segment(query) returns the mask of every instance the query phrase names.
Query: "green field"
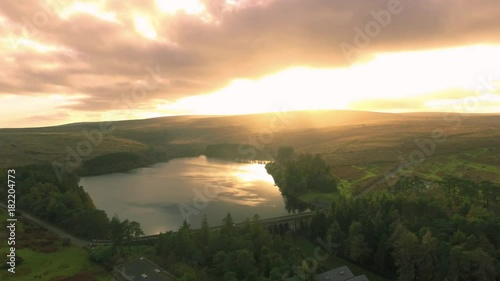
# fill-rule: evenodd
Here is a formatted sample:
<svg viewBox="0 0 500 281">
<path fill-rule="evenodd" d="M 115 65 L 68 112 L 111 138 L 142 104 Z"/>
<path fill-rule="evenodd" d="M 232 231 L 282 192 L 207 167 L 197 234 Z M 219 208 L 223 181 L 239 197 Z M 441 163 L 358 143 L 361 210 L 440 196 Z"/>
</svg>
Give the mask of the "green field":
<svg viewBox="0 0 500 281">
<path fill-rule="evenodd" d="M 47 232 L 29 222 L 20 219 L 16 224 L 16 255 L 22 258 L 22 263 L 16 265 L 14 274 L 9 272 L 4 268 L 0 274 L 0 280 L 27 281 L 36 280 L 57 281 L 61 280 L 68 281 L 110 281 L 114 280 L 109 272 L 102 267 L 92 262 L 89 258 L 89 254 L 85 249 L 72 246 L 64 246 L 61 240 L 56 238 L 51 235 L 45 235 Z M 0 208 L 0 220 L 4 222 L 7 218 L 6 209 Z M 3 244 L 0 253 L 3 258 L 7 253 L 7 249 Z M 1 229 L 0 235 L 5 236 L 4 228 Z M 35 277 L 41 275 L 42 279 L 34 279 Z"/>
<path fill-rule="evenodd" d="M 17 254 L 25 260 L 16 270 L 16 274 L 6 273 L 1 274 L 3 280 L 28 281 L 35 280 L 34 276 L 42 275 L 42 280 L 57 280 L 65 278 L 70 278 L 64 280 L 80 280 L 73 276 L 88 274 L 86 275 L 97 278 L 93 280 L 106 281 L 114 280 L 110 273 L 106 272 L 103 268 L 94 264 L 89 260 L 87 251 L 83 249 L 74 247 L 67 247 L 53 253 L 44 253 L 26 249 L 21 249 L 17 250 Z M 76 279 L 71 279 L 72 276 Z"/>
<path fill-rule="evenodd" d="M 339 197 L 339 194 L 336 192 L 328 193 L 310 192 L 308 193 L 303 195 L 299 197 L 300 200 L 315 205 L 328 207 L 334 199 Z"/>
</svg>

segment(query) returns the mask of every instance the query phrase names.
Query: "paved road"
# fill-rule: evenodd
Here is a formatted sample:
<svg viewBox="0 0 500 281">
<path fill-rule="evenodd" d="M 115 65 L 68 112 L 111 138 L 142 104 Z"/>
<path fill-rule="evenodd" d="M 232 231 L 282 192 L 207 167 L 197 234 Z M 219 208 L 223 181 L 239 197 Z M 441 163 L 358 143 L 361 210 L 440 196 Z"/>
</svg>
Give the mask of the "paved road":
<svg viewBox="0 0 500 281">
<path fill-rule="evenodd" d="M 69 234 L 63 230 L 39 219 L 23 211 L 19 211 L 18 208 L 16 211 L 21 213 L 23 217 L 48 230 L 54 233 L 60 237 L 63 238 L 68 238 L 71 242 L 72 244 L 76 246 L 81 247 L 87 246 L 90 242 L 75 237 Z M 0 203 L 0 207 L 7 209 L 7 207 L 4 203 Z"/>
</svg>

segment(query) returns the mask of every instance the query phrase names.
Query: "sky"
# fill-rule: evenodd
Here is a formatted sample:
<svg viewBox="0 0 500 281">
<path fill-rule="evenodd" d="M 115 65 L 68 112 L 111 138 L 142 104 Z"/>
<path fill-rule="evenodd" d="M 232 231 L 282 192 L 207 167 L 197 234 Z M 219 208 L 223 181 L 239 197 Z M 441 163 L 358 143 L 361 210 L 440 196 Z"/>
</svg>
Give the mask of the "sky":
<svg viewBox="0 0 500 281">
<path fill-rule="evenodd" d="M 474 113 L 500 113 L 500 2 L 496 0 L 370 0 L 128 0 L 93 0 L 85 1 L 64 0 L 26 1 L 3 1 L 0 10 L 0 127 L 34 127 L 86 121 L 135 119 L 176 115 L 205 115 L 240 114 L 294 110 L 337 109 L 388 112 L 409 112 L 450 111 Z"/>
</svg>

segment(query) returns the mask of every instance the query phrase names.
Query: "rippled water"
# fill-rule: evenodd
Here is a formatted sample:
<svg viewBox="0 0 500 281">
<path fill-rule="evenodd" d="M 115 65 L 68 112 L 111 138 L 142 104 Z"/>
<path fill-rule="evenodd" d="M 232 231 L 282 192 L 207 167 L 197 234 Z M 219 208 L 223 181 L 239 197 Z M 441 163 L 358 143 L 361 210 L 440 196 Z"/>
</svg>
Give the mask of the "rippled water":
<svg viewBox="0 0 500 281">
<path fill-rule="evenodd" d="M 116 214 L 122 219 L 134 220 L 140 222 L 146 234 L 153 234 L 170 230 L 177 230 L 185 217 L 193 227 L 198 227 L 205 213 L 211 226 L 220 225 L 224 216 L 230 211 L 236 223 L 241 221 L 258 213 L 262 219 L 287 214 L 280 192 L 274 184 L 272 177 L 268 175 L 263 164 L 247 164 L 208 159 L 203 156 L 195 158 L 182 158 L 144 168 L 136 169 L 123 173 L 117 173 L 81 178 L 80 184 L 91 196 L 97 208 L 105 210 L 110 217 Z"/>
</svg>

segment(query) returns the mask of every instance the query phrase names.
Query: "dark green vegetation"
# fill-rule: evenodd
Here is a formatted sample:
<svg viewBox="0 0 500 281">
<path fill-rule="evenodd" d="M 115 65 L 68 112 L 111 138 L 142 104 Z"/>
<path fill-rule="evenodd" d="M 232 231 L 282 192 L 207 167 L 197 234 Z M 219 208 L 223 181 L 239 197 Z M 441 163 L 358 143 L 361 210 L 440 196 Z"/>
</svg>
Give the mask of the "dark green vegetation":
<svg viewBox="0 0 500 281">
<path fill-rule="evenodd" d="M 302 201 L 299 197 L 306 194 L 315 193 L 322 193 L 339 194 L 337 189 L 338 181 L 332 173 L 331 168 L 319 154 L 314 155 L 306 153 L 295 154 L 293 147 L 279 147 L 276 157 L 276 161 L 266 164 L 266 169 L 268 173 L 272 175 L 275 182 L 279 188 L 285 200 L 285 205 L 288 211 L 295 211 L 293 210 L 303 211 L 309 206 Z"/>
<path fill-rule="evenodd" d="M 488 181 L 484 181 L 479 183 L 468 180 L 455 177 L 447 177 L 443 180 L 436 182 L 428 182 L 417 176 L 410 178 L 401 178 L 389 188 L 389 191 L 398 193 L 407 194 L 418 193 L 423 194 L 429 192 L 433 193 L 436 189 L 443 193 L 447 198 L 451 198 L 454 200 L 460 200 L 469 205 L 477 205 L 488 209 L 496 213 L 500 213 L 500 205 L 498 204 L 500 199 L 500 185 Z"/>
<path fill-rule="evenodd" d="M 296 197 L 309 192 L 333 192 L 337 191 L 337 182 L 332 173 L 331 168 L 319 154 L 312 155 L 307 153 L 295 155 L 292 147 L 280 147 L 277 156 L 277 160 L 266 165 L 266 169 L 273 177 L 276 184 L 280 189 L 283 195 Z"/>
<path fill-rule="evenodd" d="M 16 169 L 16 188 L 17 208 L 22 209 L 34 214 L 38 217 L 52 223 L 56 224 L 69 232 L 81 237 L 88 238 L 96 238 L 105 234 L 107 224 L 109 226 L 109 220 L 104 212 L 96 209 L 90 197 L 78 184 L 78 177 L 73 174 L 66 174 L 61 182 L 58 179 L 51 166 L 47 164 L 40 165 L 30 165 Z M 6 180 L 0 183 L 0 190 L 2 194 L 7 194 Z M 2 178 L 6 178 L 6 171 L 1 171 Z"/>
<path fill-rule="evenodd" d="M 176 158 L 197 156 L 201 154 L 202 150 L 199 146 L 188 146 L 180 145 L 173 147 L 166 147 L 162 149 L 158 149 L 154 147 L 149 147 L 148 151 L 130 152 L 114 152 L 107 154 L 99 155 L 93 158 L 83 160 L 80 166 L 75 171 L 78 175 L 83 176 L 97 175 L 129 170 L 134 168 L 143 167 L 154 163 L 166 161 Z"/>
<path fill-rule="evenodd" d="M 264 160 L 272 160 L 271 153 L 265 151 L 259 150 L 255 147 L 250 145 L 240 144 L 212 144 L 207 146 L 204 154 L 208 157 L 224 159 L 234 161 L 241 161 Z M 247 154 L 247 158 L 243 156 L 246 151 L 255 151 L 254 157 L 248 157 L 253 155 Z"/>
<path fill-rule="evenodd" d="M 17 228 L 16 246 L 20 257 L 19 261 L 23 261 L 15 280 L 32 280 L 35 275 L 41 274 L 45 280 L 63 281 L 68 280 L 96 281 L 101 280 L 112 280 L 109 272 L 104 269 L 110 270 L 118 258 L 123 255 L 123 246 L 143 234 L 139 223 L 127 220 L 121 221 L 115 216 L 110 220 L 105 212 L 95 208 L 91 198 L 78 184 L 78 177 L 73 173 L 66 173 L 60 182 L 49 163 L 16 168 L 16 208 L 35 214 L 38 218 L 55 225 L 78 237 L 85 239 L 114 239 L 109 251 L 91 252 L 90 258 L 86 250 L 68 245 L 68 241 L 61 240 L 55 234 L 34 225 L 21 217 L 20 227 Z M 7 194 L 7 181 L 1 181 L 0 186 L 0 193 Z M 7 179 L 6 171 L 1 171 L 0 176 Z M 105 268 L 98 265 L 92 261 L 102 264 Z"/>
<path fill-rule="evenodd" d="M 361 197 L 348 199 L 341 196 L 335 200 L 328 215 L 319 214 L 314 218 L 311 227 L 315 236 L 322 237 L 330 243 L 337 243 L 336 254 L 349 259 L 386 277 L 401 280 L 498 280 L 500 276 L 500 220 L 497 200 L 500 193 L 500 186 L 492 186 L 496 195 L 487 203 L 481 195 L 477 198 L 458 192 L 457 185 L 473 187 L 477 185 L 455 179 L 433 184 L 431 188 L 416 188 L 420 185 L 412 180 L 403 180 L 392 192 L 375 192 Z"/>
<path fill-rule="evenodd" d="M 318 238 L 325 240 L 335 249 L 335 254 L 372 270 L 388 278 L 407 281 L 420 280 L 499 280 L 500 276 L 500 207 L 498 203 L 500 196 L 500 185 L 485 181 L 479 183 L 455 177 L 447 177 L 443 180 L 430 182 L 418 176 L 409 177 L 399 176 L 389 189 L 370 193 L 355 197 L 338 194 L 332 197 L 332 206 L 329 213 L 317 212 L 311 223 L 309 237 L 313 241 Z M 293 149 L 285 147 L 279 149 L 276 162 L 267 164 L 266 168 L 273 176 L 284 196 L 296 199 L 303 193 L 320 191 L 324 192 L 335 187 L 334 183 L 324 179 L 325 175 L 329 175 L 329 170 L 319 156 L 303 155 L 294 156 Z M 308 180 L 308 175 L 315 175 L 314 180 Z"/>
<path fill-rule="evenodd" d="M 91 251 L 90 258 L 97 263 L 101 264 L 110 270 L 118 263 L 124 259 L 130 257 L 132 252 L 132 243 L 140 236 L 145 235 L 141 228 L 140 224 L 134 221 L 131 222 L 128 220 L 121 221 L 116 214 L 111 220 L 110 224 L 111 244 L 107 244 L 96 248 Z M 128 253 L 124 252 L 124 248 L 128 248 Z"/>
<path fill-rule="evenodd" d="M 216 229 L 211 228 L 204 217 L 201 229 L 194 229 L 186 222 L 175 232 L 171 231 L 164 233 L 155 241 L 145 242 L 149 245 L 139 246 L 129 246 L 135 244 L 133 240 L 120 250 L 113 252 L 113 248 L 118 249 L 117 244 L 97 247 L 91 254 L 92 259 L 106 265 L 108 259 L 114 263 L 121 263 L 131 259 L 143 256 L 149 258 L 175 275 L 182 281 L 194 281 L 203 280 L 208 281 L 231 280 L 235 281 L 242 280 L 276 281 L 281 280 L 312 280 L 317 273 L 347 264 L 358 274 L 367 274 L 371 281 L 381 281 L 385 279 L 335 255 L 317 265 L 310 264 L 310 259 L 318 249 L 307 237 L 314 236 L 313 229 L 304 224 L 300 230 L 294 231 L 283 231 L 278 234 L 273 235 L 263 228 L 257 215 L 241 224 L 235 225 L 230 213 L 222 221 L 222 226 Z M 325 254 L 326 250 L 321 250 L 321 255 Z"/>
<path fill-rule="evenodd" d="M 102 210 L 97 209 L 89 195 L 78 185 L 79 177 L 72 173 L 66 173 L 60 182 L 50 165 L 46 164 L 41 164 L 16 168 L 16 207 L 34 214 L 39 218 L 54 224 L 79 237 L 86 239 L 105 239 L 111 237 L 112 229 L 112 225 L 106 213 Z M 7 194 L 7 181 L 0 181 L 0 194 Z M 0 177 L 7 179 L 6 171 L 0 171 Z"/>
<path fill-rule="evenodd" d="M 15 275 L 8 272 L 2 267 L 0 274 L 0 280 L 31 281 L 35 276 L 42 275 L 42 280 L 59 281 L 65 280 L 80 281 L 109 281 L 113 280 L 111 274 L 102 267 L 95 264 L 90 261 L 86 250 L 69 245 L 66 241 L 60 239 L 54 234 L 36 225 L 22 217 L 18 217 L 16 225 L 16 253 L 17 257 L 16 262 L 16 271 Z M 3 265 L 7 254 L 7 248 L 3 244 L 0 248 L 1 261 Z M 7 218 L 7 213 L 5 209 L 0 208 L 0 220 L 4 222 Z M 0 230 L 1 237 L 8 235 L 6 229 L 2 227 Z"/>
<path fill-rule="evenodd" d="M 257 217 L 242 227 L 235 227 L 229 214 L 224 218 L 221 230 L 211 231 L 205 218 L 201 230 L 192 230 L 187 222 L 176 232 L 163 233 L 157 243 L 156 254 L 151 257 L 184 280 L 285 280 L 294 276 L 302 280 L 314 280 L 313 276 L 329 269 L 327 265 L 339 263 L 335 259 L 341 258 L 340 263 L 358 265 L 391 280 L 415 281 L 419 280 L 498 280 L 500 276 L 500 211 L 498 204 L 500 186 L 489 182 L 477 183 L 452 177 L 441 181 L 429 182 L 419 177 L 406 178 L 401 176 L 389 190 L 377 191 L 354 197 L 346 197 L 339 193 L 329 167 L 321 157 L 305 154 L 296 155 L 290 147 L 278 148 L 276 162 L 268 164 L 268 170 L 282 187 L 279 188 L 285 196 L 297 199 L 301 194 L 315 191 L 337 193 L 328 211 L 317 211 L 309 226 L 296 231 L 286 231 L 274 236 L 262 228 Z M 297 241 L 303 244 L 313 243 L 321 250 L 327 245 L 329 263 L 316 261 L 318 266 L 312 266 L 318 257 L 305 255 Z M 379 280 L 378 275 L 368 274 L 375 280 Z"/>
<path fill-rule="evenodd" d="M 193 230 L 186 224 L 177 232 L 166 233 L 160 238 L 153 258 L 184 280 L 281 280 L 274 278 L 292 269 L 290 276 L 302 275 L 306 277 L 307 266 L 302 263 L 304 256 L 293 243 L 308 237 L 307 243 L 316 243 L 316 238 L 324 238 L 334 249 L 335 255 L 387 277 L 403 280 L 499 280 L 499 218 L 498 201 L 500 154 L 500 121 L 497 115 L 390 114 L 328 111 L 324 112 L 302 112 L 222 117 L 173 117 L 142 120 L 113 122 L 113 130 L 100 131 L 100 123 L 84 123 L 45 128 L 0 130 L 0 151 L 4 157 L 0 165 L 3 174 L 7 168 L 19 167 L 18 205 L 82 237 L 112 238 L 113 246 L 97 248 L 92 254 L 93 259 L 108 266 L 125 258 L 135 251 L 128 246 L 137 234 L 135 224 L 115 218 L 110 221 L 105 213 L 96 209 L 87 194 L 78 186 L 76 173 L 86 175 L 124 170 L 178 157 L 192 156 L 204 153 L 220 158 L 258 160 L 262 155 L 277 152 L 275 162 L 267 166 L 285 197 L 289 209 L 304 209 L 310 203 L 334 204 L 327 214 L 319 212 L 305 232 L 272 237 L 256 223 L 240 229 L 233 228 L 228 216 L 221 231 L 209 231 L 206 223 L 201 230 Z M 289 148 L 278 149 L 281 145 L 294 146 L 296 151 Z M 47 165 L 22 166 L 42 162 Z M 0 187 L 5 192 L 5 180 Z M 331 269 L 325 266 L 316 271 Z M 86 150 L 84 141 L 91 145 Z"/>
<path fill-rule="evenodd" d="M 156 246 L 156 255 L 152 258 L 158 263 L 177 275 L 182 281 L 213 280 L 249 281 L 266 280 L 283 280 L 282 275 L 290 278 L 298 275 L 302 276 L 307 280 L 313 280 L 312 275 L 302 263 L 304 257 L 300 250 L 293 242 L 290 236 L 273 236 L 260 225 L 257 215 L 252 220 L 248 219 L 243 227 L 235 227 L 231 216 L 229 213 L 223 220 L 223 224 L 220 230 L 210 230 L 205 217 L 200 230 L 193 230 L 185 221 L 178 232 L 168 232 L 161 235 Z"/>
<path fill-rule="evenodd" d="M 183 116 L 127 121 L 112 122 L 112 127 L 106 123 L 80 123 L 53 127 L 22 129 L 0 129 L 0 152 L 3 157 L 0 168 L 9 168 L 29 164 L 55 161 L 66 166 L 75 164 L 83 169 L 74 168 L 82 175 L 133 168 L 178 157 L 198 155 L 204 153 L 208 145 L 233 144 L 243 145 L 237 158 L 258 160 L 260 152 L 274 153 L 280 145 L 293 146 L 298 153 L 320 153 L 332 167 L 342 186 L 354 193 L 363 191 L 376 181 L 384 178 L 384 174 L 393 171 L 415 151 L 422 151 L 421 146 L 425 144 L 429 153 L 423 162 L 400 171 L 406 176 L 418 175 L 429 180 L 438 180 L 448 175 L 465 177 L 477 182 L 485 180 L 500 183 L 496 171 L 500 161 L 500 116 L 490 115 L 443 114 L 439 113 L 419 114 L 397 114 L 342 111 L 319 111 L 315 112 L 289 112 L 236 116 Z M 86 164 L 82 163 L 97 157 L 115 153 L 120 154 L 99 158 Z M 91 142 L 91 150 L 86 149 L 82 141 Z M 434 145 L 427 143 L 428 139 L 433 141 Z M 125 161 L 111 161 L 117 158 Z"/>
<path fill-rule="evenodd" d="M 273 236 L 263 229 L 256 216 L 241 227 L 234 227 L 230 214 L 223 219 L 223 226 L 218 230 L 211 230 L 205 218 L 201 229 L 194 230 L 185 222 L 177 232 L 168 232 L 161 235 L 152 251 L 143 251 L 129 244 L 139 233 L 115 217 L 112 221 L 113 245 L 96 249 L 91 255 L 92 259 L 109 266 L 128 257 L 146 255 L 178 276 L 182 280 L 279 280 L 283 277 L 297 277 L 301 280 L 313 280 L 311 276 L 336 266 L 347 264 L 358 270 L 358 274 L 368 274 L 373 281 L 382 279 L 356 267 L 361 266 L 384 276 L 390 280 L 497 280 L 500 275 L 500 220 L 498 214 L 498 198 L 500 187 L 486 182 L 478 184 L 450 177 L 444 181 L 431 183 L 416 178 L 401 178 L 390 190 L 374 192 L 355 198 L 336 197 L 329 212 L 318 211 L 313 218 L 310 226 L 295 232 L 288 232 Z M 311 258 L 315 258 L 314 249 L 319 248 L 318 237 L 326 241 L 321 248 L 330 250 L 328 261 L 319 263 L 319 267 L 312 267 Z M 471 192 L 472 188 L 477 188 L 477 193 Z M 321 258 L 326 253 L 322 249 Z M 316 243 L 316 248 L 309 246 Z"/>
<path fill-rule="evenodd" d="M 142 159 L 138 154 L 126 152 L 115 152 L 117 153 L 112 153 L 98 156 L 94 158 L 84 161 L 81 166 L 78 172 L 81 176 L 89 175 L 93 175 L 110 173 L 117 170 L 127 170 L 137 166 L 138 164 L 147 165 L 148 161 L 146 159 Z"/>
</svg>

